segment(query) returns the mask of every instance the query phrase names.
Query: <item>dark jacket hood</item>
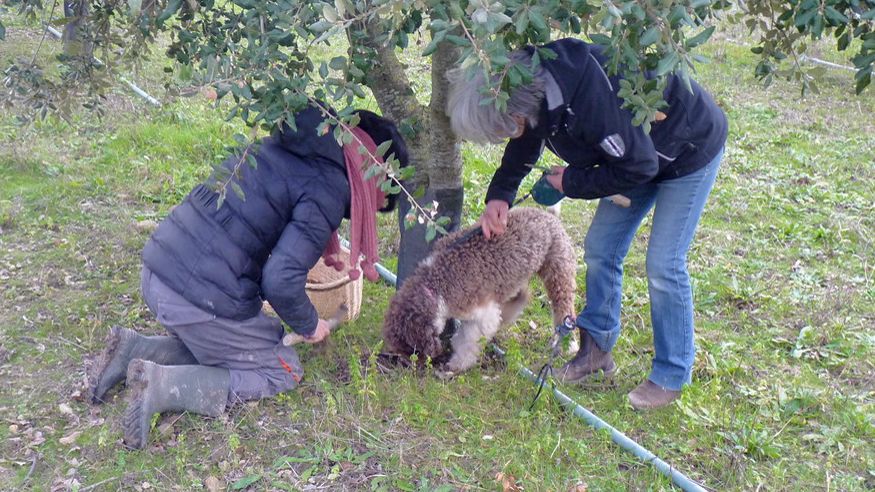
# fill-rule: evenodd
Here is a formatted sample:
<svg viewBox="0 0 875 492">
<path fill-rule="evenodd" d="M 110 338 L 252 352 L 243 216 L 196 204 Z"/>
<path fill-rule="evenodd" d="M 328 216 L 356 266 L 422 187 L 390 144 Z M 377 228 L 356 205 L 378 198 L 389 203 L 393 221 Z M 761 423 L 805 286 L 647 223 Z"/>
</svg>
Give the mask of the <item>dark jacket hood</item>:
<svg viewBox="0 0 875 492">
<path fill-rule="evenodd" d="M 345 162 L 342 148 L 334 138 L 333 125 L 329 126 L 329 130 L 320 136 L 316 131 L 324 120 L 322 112 L 317 108 L 310 106 L 295 115 L 293 127 L 284 121 L 281 127 L 272 133 L 272 139 L 288 152 L 306 160 L 316 157 L 325 159 L 334 163 L 345 171 Z"/>
</svg>

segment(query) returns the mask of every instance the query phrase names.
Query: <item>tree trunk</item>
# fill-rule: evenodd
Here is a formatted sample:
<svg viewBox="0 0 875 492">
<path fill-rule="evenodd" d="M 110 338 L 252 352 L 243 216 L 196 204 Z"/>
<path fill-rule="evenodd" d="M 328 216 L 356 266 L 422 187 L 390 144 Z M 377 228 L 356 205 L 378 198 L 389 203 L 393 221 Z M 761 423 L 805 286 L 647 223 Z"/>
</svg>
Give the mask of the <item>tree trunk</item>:
<svg viewBox="0 0 875 492">
<path fill-rule="evenodd" d="M 406 121 L 414 128 L 414 134 L 406 136 L 411 163 L 416 168 L 416 176 L 404 186 L 412 191 L 424 186 L 426 193 L 417 201 L 424 205 L 437 201 L 439 214 L 450 217 L 449 231 L 457 229 L 460 222 L 463 200 L 460 145 L 452 131 L 445 111 L 448 86 L 446 71 L 452 67 L 458 55 L 456 48 L 449 43 L 442 43 L 432 57 L 432 92 L 429 106 L 425 107 L 417 102 L 404 69 L 394 52 L 394 47 L 374 43 L 369 46 L 377 51 L 377 59 L 368 75 L 367 85 L 371 88 L 384 115 L 397 122 Z M 432 244 L 425 240 L 426 227 L 419 224 L 409 229 L 404 227 L 404 218 L 412 205 L 405 199 L 401 199 L 399 209 L 399 226 L 401 234 L 397 273 L 399 287 L 431 249 Z"/>
<path fill-rule="evenodd" d="M 90 42 L 83 42 L 79 33 L 80 28 L 84 23 L 89 13 L 89 4 L 87 0 L 64 0 L 64 13 L 66 18 L 74 18 L 65 25 L 62 38 L 65 54 L 71 56 L 81 55 L 90 58 L 93 49 Z"/>
</svg>

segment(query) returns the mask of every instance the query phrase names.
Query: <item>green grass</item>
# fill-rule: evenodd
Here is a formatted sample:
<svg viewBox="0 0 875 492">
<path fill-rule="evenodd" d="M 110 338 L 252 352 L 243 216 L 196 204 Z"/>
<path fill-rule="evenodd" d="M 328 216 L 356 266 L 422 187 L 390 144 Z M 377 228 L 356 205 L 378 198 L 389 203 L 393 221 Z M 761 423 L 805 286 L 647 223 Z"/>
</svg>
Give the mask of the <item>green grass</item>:
<svg viewBox="0 0 875 492">
<path fill-rule="evenodd" d="M 519 363 L 535 368 L 542 363 L 549 334 L 543 291 L 536 283 L 533 302 L 516 326 L 500 335 L 499 344 L 509 352 L 506 362 L 486 357 L 481 367 L 446 383 L 423 371 L 383 368 L 372 355 L 380 350 L 379 327 L 392 290 L 368 284 L 362 316 L 319 346 L 301 348 L 307 378 L 297 391 L 233 409 L 222 419 L 166 415 L 156 422 L 150 450 L 135 453 L 122 448 L 119 424 L 124 398 L 94 408 L 83 401 L 85 368 L 113 323 L 157 334 L 161 329 L 138 297 L 139 254 L 149 234 L 136 228 L 138 220 L 162 218 L 208 171 L 238 128 L 199 98 L 180 100 L 157 111 L 119 91 L 108 118 L 98 122 L 83 114 L 75 127 L 49 121 L 24 130 L 0 118 L 0 408 L 0 490 L 74 488 L 109 480 L 100 489 L 200 490 L 208 477 L 250 490 L 501 490 L 496 474 L 512 475 L 527 490 L 564 491 L 583 481 L 592 490 L 669 490 L 672 485 L 652 467 L 615 447 L 605 433 L 593 431 L 545 394 L 531 412 L 526 410 L 535 388 L 515 373 Z M 716 490 L 871 490 L 875 485 L 875 420 L 873 416 L 875 293 L 872 238 L 875 173 L 875 102 L 870 95 L 852 96 L 852 75 L 831 71 L 820 95 L 799 100 L 797 86 L 779 84 L 764 92 L 752 78 L 754 58 L 745 48 L 721 40 L 706 47 L 714 63 L 699 67 L 699 78 L 729 114 L 731 126 L 726 158 L 689 258 L 696 298 L 699 349 L 692 382 L 677 405 L 652 413 L 633 412 L 624 396 L 646 376 L 652 351 L 644 260 L 648 223 L 636 240 L 627 262 L 622 334 L 615 352 L 619 368 L 615 383 L 588 388 L 562 387 L 563 391 L 680 470 Z M 473 221 L 482 209 L 482 196 L 501 149 L 465 147 L 466 222 Z M 595 204 L 565 201 L 562 218 L 575 241 L 581 243 Z M 389 217 L 381 222 L 381 245 L 390 266 L 397 239 Z"/>
</svg>

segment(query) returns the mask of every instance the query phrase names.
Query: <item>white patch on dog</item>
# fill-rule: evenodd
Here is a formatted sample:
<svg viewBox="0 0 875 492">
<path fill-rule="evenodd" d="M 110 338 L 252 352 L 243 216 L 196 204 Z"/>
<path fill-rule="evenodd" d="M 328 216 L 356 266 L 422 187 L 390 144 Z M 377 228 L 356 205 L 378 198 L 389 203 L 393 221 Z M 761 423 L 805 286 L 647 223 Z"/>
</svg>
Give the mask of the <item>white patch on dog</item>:
<svg viewBox="0 0 875 492">
<path fill-rule="evenodd" d="M 445 327 L 447 319 L 447 305 L 445 299 L 440 296 L 437 299 L 437 308 L 434 314 L 433 325 L 435 329 L 438 334 L 442 333 Z"/>
<path fill-rule="evenodd" d="M 421 267 L 427 267 L 431 266 L 434 262 L 434 255 L 431 255 L 425 258 L 426 259 L 421 260 L 418 266 Z"/>
<path fill-rule="evenodd" d="M 482 347 L 481 341 L 491 341 L 501 324 L 501 306 L 496 302 L 490 302 L 471 311 L 461 323 L 461 327 L 453 336 L 450 342 L 453 350 L 451 358 L 447 363 L 447 369 L 452 372 L 460 372 L 468 369 L 477 362 Z"/>
</svg>

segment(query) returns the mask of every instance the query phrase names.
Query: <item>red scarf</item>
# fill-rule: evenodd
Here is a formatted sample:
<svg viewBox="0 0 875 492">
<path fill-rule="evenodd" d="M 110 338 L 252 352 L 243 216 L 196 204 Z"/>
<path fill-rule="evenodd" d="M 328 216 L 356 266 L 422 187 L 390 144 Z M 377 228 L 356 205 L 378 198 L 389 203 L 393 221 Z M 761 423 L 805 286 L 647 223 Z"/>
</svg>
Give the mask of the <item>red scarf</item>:
<svg viewBox="0 0 875 492">
<path fill-rule="evenodd" d="M 355 138 L 350 143 L 343 145 L 343 149 L 351 195 L 350 220 L 350 264 L 349 277 L 355 281 L 362 273 L 358 270 L 359 266 L 368 280 L 376 281 L 380 278 L 373 264 L 379 260 L 377 248 L 376 213 L 385 201 L 385 192 L 380 190 L 378 176 L 365 180 L 363 174 L 374 164 L 371 154 L 381 163 L 384 161 L 376 154 L 376 146 L 371 137 L 361 128 L 353 128 L 352 133 Z M 325 264 L 341 271 L 344 267 L 337 256 L 340 252 L 340 245 L 336 230 L 331 236 L 323 254 Z M 364 155 L 359 150 L 362 145 L 368 150 Z"/>
</svg>

